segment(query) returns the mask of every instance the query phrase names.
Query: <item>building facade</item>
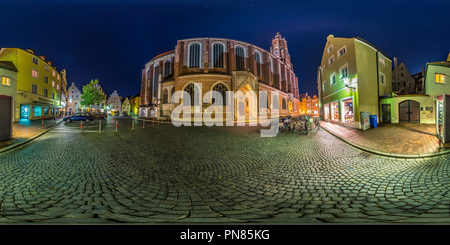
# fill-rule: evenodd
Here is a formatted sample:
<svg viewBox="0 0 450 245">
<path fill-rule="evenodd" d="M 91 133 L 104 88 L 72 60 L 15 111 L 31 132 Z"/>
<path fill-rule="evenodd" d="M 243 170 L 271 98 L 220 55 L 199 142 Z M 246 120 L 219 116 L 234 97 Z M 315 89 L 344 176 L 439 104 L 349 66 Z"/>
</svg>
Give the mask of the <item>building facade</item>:
<svg viewBox="0 0 450 245">
<path fill-rule="evenodd" d="M 0 74 L 2 81 L 2 83 L 0 87 L 0 95 L 12 97 L 12 100 L 13 108 L 15 108 L 17 103 L 17 73 L 18 71 L 14 65 L 13 62 L 9 61 L 0 61 Z M 12 110 L 12 114 L 11 121 L 12 122 L 18 121 L 18 117 L 17 119 L 15 115 L 15 110 Z"/>
<path fill-rule="evenodd" d="M 340 124 L 356 128 L 362 128 L 360 112 L 368 112 L 372 115 L 377 115 L 377 122 L 390 122 L 391 118 L 391 110 L 382 104 L 387 104 L 386 99 L 392 97 L 392 60 L 380 50 L 368 42 L 360 38 L 340 38 L 329 35 L 323 52 L 321 64 L 318 71 L 319 105 L 321 117 L 325 120 L 333 123 Z"/>
<path fill-rule="evenodd" d="M 121 99 L 121 112 L 122 114 L 127 113 L 125 114 L 129 116 L 131 112 L 131 105 L 130 100 L 132 96 L 128 96 L 126 97 Z"/>
<path fill-rule="evenodd" d="M 131 107 L 130 111 L 130 115 L 133 116 L 139 116 L 140 106 L 141 102 L 140 101 L 140 92 L 139 92 L 130 99 L 130 107 Z"/>
<path fill-rule="evenodd" d="M 265 111 L 269 116 L 272 110 L 277 109 L 280 115 L 299 114 L 299 101 L 298 79 L 295 74 L 291 63 L 286 40 L 278 34 L 272 40 L 272 45 L 269 51 L 248 43 L 235 40 L 219 38 L 202 38 L 178 40 L 174 50 L 159 55 L 148 62 L 142 70 L 140 116 L 170 116 L 173 109 L 181 103 L 188 103 L 184 98 L 176 103 L 172 103 L 172 96 L 175 91 L 185 91 L 192 98 L 190 102 L 192 112 L 203 112 L 211 106 L 215 109 L 220 108 L 223 112 L 230 111 L 234 114 L 234 118 L 252 115 Z M 226 91 L 235 93 L 240 91 L 245 94 L 249 91 L 255 92 L 257 99 L 257 106 L 252 105 L 248 99 L 236 99 L 233 103 L 226 100 Z M 221 105 L 212 98 L 204 95 L 210 91 L 218 91 L 224 98 Z M 267 106 L 259 106 L 259 96 L 263 96 Z M 271 91 L 278 92 L 278 96 L 272 97 Z M 200 94 L 194 94 L 199 90 Z"/>
<path fill-rule="evenodd" d="M 121 111 L 122 107 L 121 98 L 118 94 L 116 90 L 108 97 L 106 104 L 108 107 L 111 114 L 111 115 L 115 115 L 117 113 L 122 113 Z"/>
<path fill-rule="evenodd" d="M 416 82 L 415 80 L 403 62 L 398 65 L 396 64 L 397 62 L 395 57 L 394 60 L 394 67 L 392 73 L 392 88 L 393 92 L 400 94 L 412 94 L 416 92 Z"/>
<path fill-rule="evenodd" d="M 54 118 L 58 116 L 63 108 L 61 104 L 62 76 L 61 73 L 51 61 L 47 60 L 45 56 L 35 54 L 35 51 L 31 49 L 24 50 L 19 48 L 2 48 L 0 51 L 0 61 L 11 61 L 17 69 L 17 80 L 16 103 L 14 106 L 15 121 L 22 119 L 39 120 L 43 118 Z"/>
<path fill-rule="evenodd" d="M 66 111 L 69 115 L 74 114 L 78 112 L 81 112 L 80 102 L 81 100 L 81 91 L 76 87 L 74 83 L 72 83 L 72 84 L 67 90 L 67 102 Z"/>
<path fill-rule="evenodd" d="M 314 117 L 318 117 L 319 115 L 319 108 L 318 104 L 319 104 L 317 95 L 313 95 L 313 97 L 308 96 L 306 92 L 306 94 L 305 96 L 301 96 L 300 108 L 299 113 L 301 115 L 309 115 Z"/>
</svg>

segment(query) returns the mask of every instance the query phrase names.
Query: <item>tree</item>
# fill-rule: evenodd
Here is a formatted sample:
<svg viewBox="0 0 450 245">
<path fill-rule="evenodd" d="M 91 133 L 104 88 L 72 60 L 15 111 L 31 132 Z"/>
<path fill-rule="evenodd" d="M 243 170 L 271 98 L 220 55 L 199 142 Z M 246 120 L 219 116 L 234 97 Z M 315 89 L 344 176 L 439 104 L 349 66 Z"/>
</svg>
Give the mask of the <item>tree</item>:
<svg viewBox="0 0 450 245">
<path fill-rule="evenodd" d="M 94 79 L 96 80 L 91 80 L 89 84 L 83 86 L 80 104 L 82 106 L 89 108 L 94 105 L 98 105 L 104 101 L 106 99 L 104 93 L 103 93 L 101 88 L 98 84 L 98 79 Z"/>
</svg>

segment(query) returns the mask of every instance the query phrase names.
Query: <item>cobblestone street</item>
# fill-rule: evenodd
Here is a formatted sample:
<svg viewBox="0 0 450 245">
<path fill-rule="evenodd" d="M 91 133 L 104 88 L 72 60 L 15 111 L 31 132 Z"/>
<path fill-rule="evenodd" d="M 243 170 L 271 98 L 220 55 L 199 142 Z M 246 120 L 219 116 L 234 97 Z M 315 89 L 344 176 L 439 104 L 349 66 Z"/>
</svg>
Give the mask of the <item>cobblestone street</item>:
<svg viewBox="0 0 450 245">
<path fill-rule="evenodd" d="M 103 119 L 102 132 L 98 133 L 98 120 L 84 125 L 82 130 L 79 123 L 62 123 L 33 141 L 0 154 L 0 223 L 12 222 L 69 223 L 161 222 L 172 223 L 257 223 L 270 224 L 371 223 L 378 222 L 401 223 L 444 223 L 450 221 L 450 206 L 448 156 L 410 159 L 387 157 L 370 154 L 348 145 L 322 129 L 305 134 L 285 132 L 271 138 L 260 137 L 261 127 L 195 127 L 176 127 L 168 123 L 160 124 L 149 122 L 135 121 L 134 130 L 130 119 L 118 120 L 117 133 L 114 121 L 108 119 L 108 125 Z"/>
</svg>

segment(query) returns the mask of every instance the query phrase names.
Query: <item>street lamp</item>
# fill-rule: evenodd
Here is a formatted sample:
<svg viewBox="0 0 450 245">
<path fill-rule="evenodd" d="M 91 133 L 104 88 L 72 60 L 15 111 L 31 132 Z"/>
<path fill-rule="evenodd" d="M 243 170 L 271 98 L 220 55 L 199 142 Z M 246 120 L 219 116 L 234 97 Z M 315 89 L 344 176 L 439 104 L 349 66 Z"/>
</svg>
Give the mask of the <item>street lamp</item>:
<svg viewBox="0 0 450 245">
<path fill-rule="evenodd" d="M 353 93 L 355 89 L 355 85 L 350 85 L 350 78 L 346 77 L 347 78 L 343 78 L 345 87 L 350 88 L 352 91 Z"/>
</svg>

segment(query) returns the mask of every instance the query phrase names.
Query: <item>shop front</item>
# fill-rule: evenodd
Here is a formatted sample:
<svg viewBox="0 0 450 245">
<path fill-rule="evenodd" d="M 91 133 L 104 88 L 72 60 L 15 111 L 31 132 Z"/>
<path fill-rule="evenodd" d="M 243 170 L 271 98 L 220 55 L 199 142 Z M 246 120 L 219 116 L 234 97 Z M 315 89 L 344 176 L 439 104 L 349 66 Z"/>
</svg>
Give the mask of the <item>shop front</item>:
<svg viewBox="0 0 450 245">
<path fill-rule="evenodd" d="M 339 108 L 338 101 L 337 101 L 330 103 L 331 111 L 331 120 L 337 122 L 339 122 Z"/>
<path fill-rule="evenodd" d="M 354 122 L 354 113 L 353 102 L 353 98 L 348 98 L 341 100 L 342 107 L 341 105 L 342 111 L 342 122 L 348 124 L 353 124 Z"/>
</svg>

